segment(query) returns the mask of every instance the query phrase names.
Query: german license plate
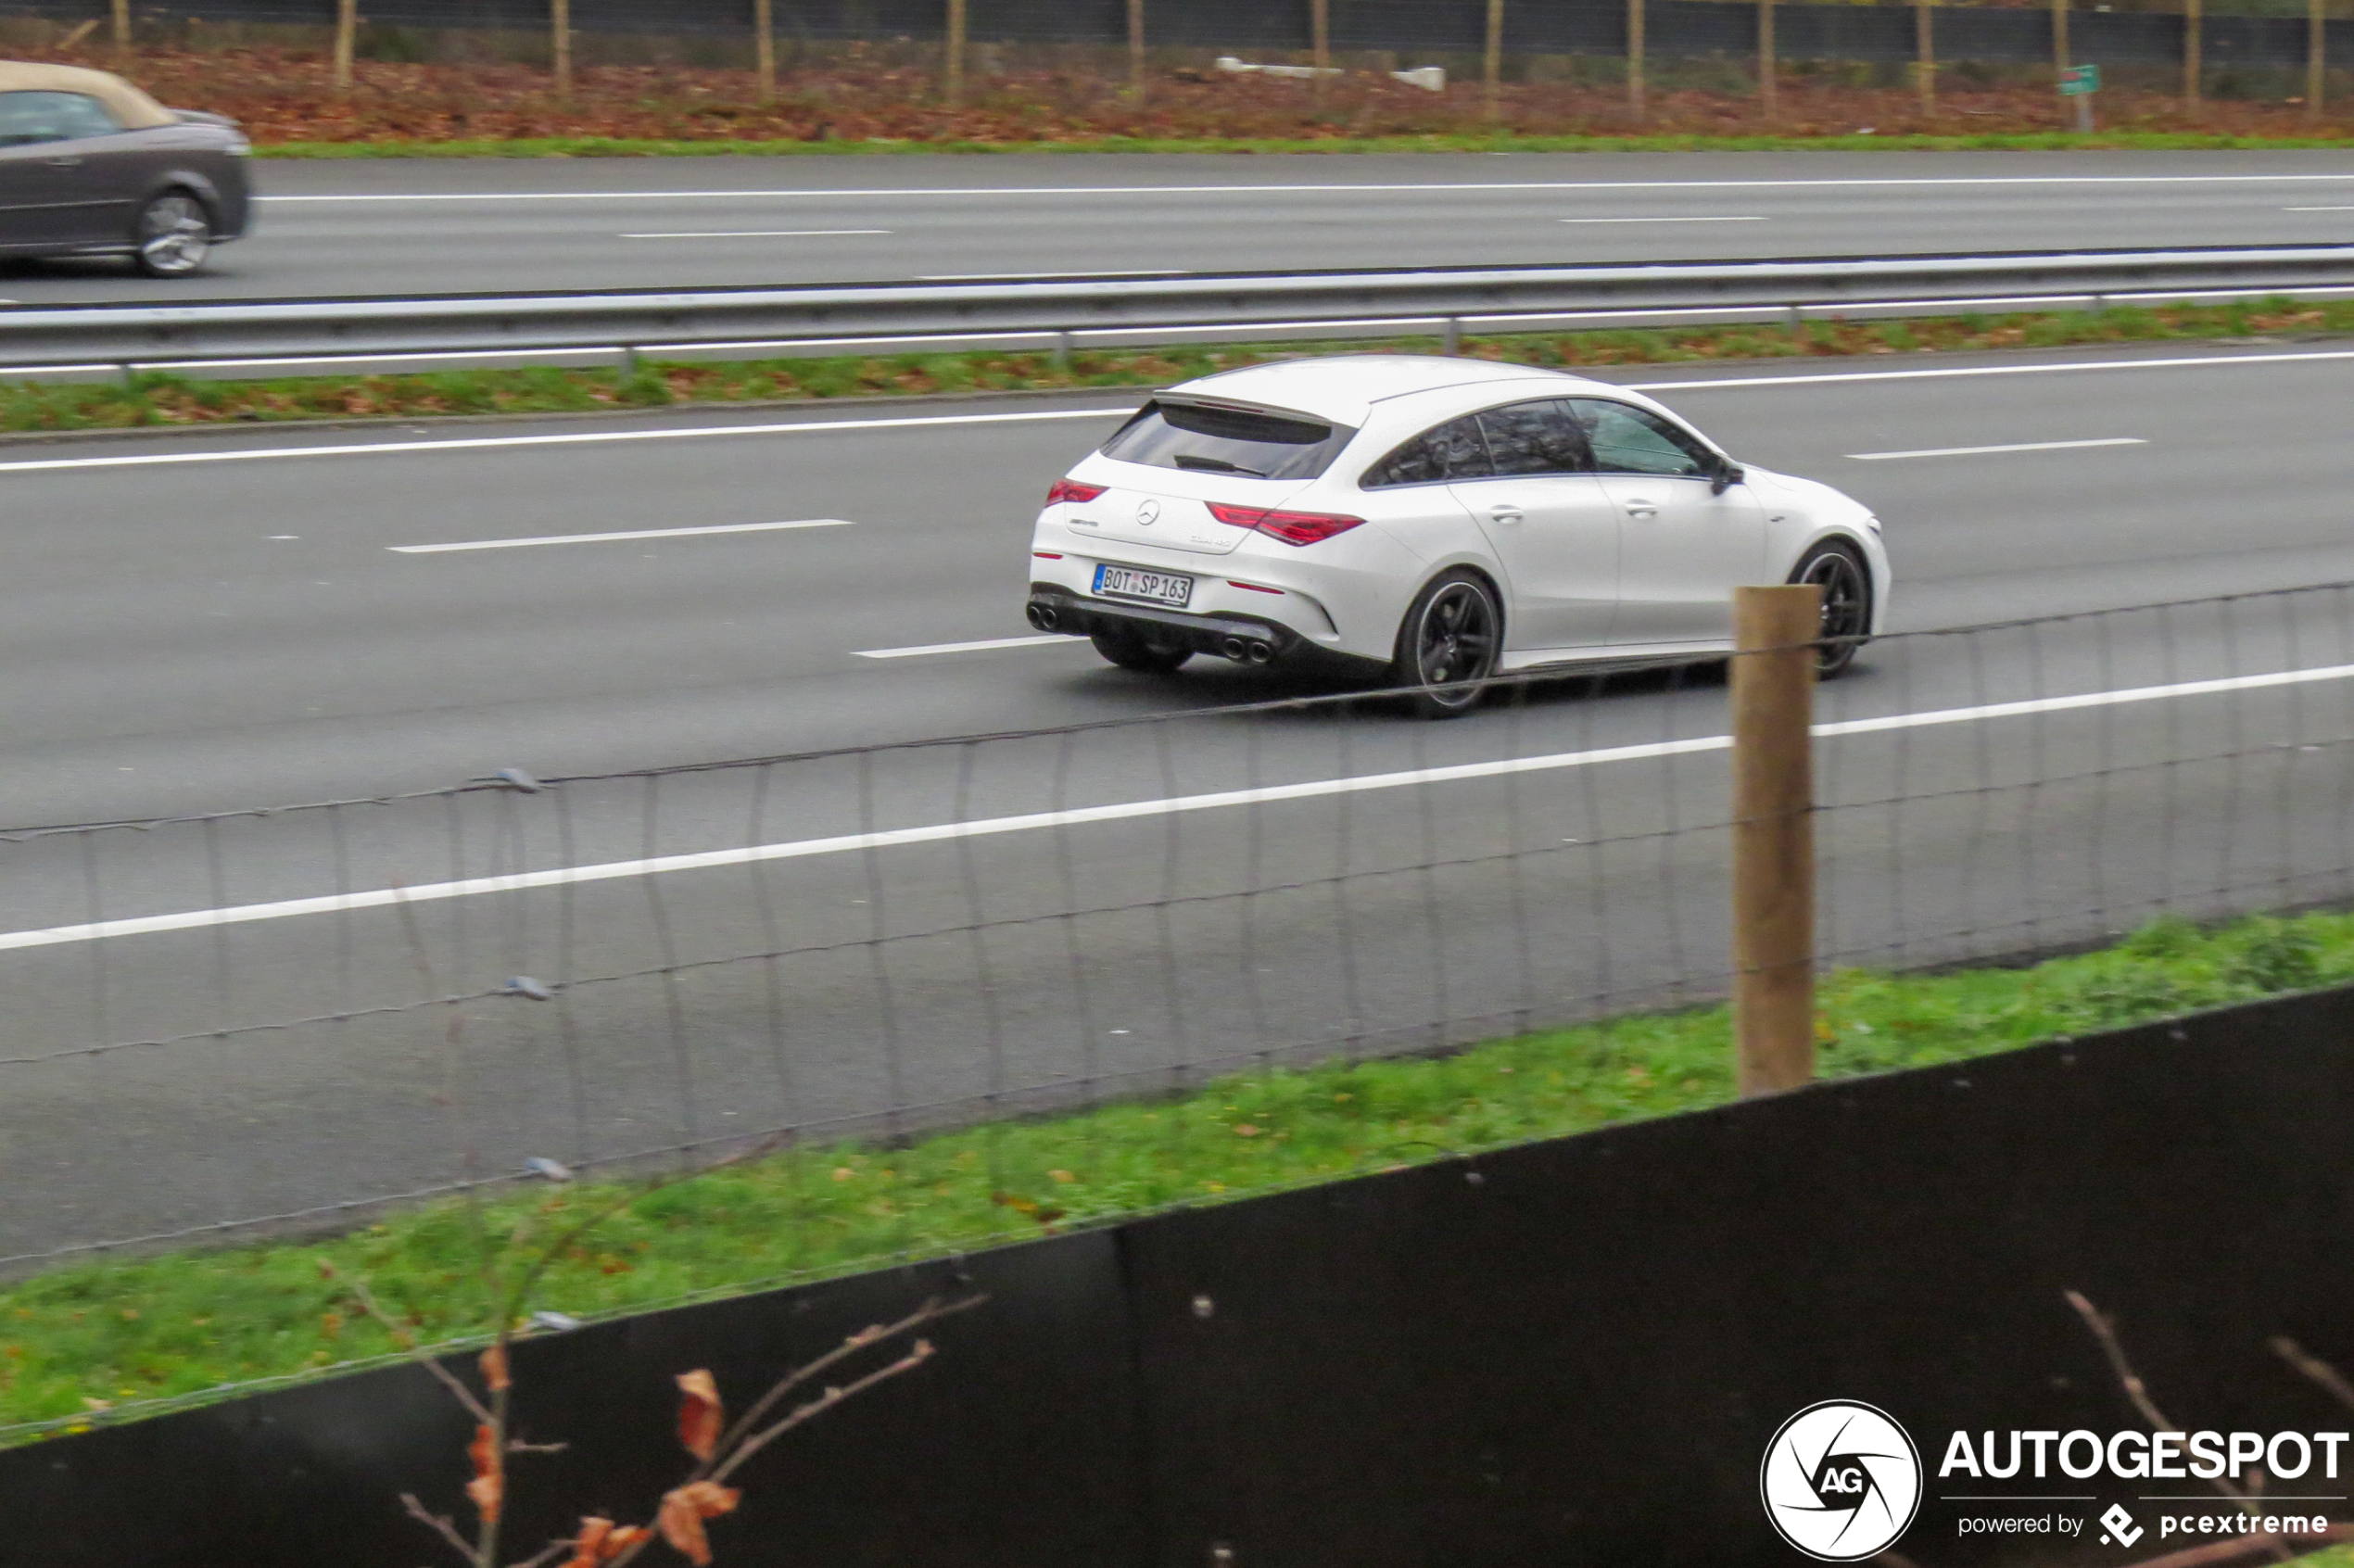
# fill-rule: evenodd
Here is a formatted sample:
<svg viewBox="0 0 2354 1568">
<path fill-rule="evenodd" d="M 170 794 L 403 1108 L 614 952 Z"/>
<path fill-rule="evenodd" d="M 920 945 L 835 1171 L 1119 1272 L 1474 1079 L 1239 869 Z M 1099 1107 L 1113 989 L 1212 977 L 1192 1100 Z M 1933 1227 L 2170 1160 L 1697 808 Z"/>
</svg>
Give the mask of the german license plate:
<svg viewBox="0 0 2354 1568">
<path fill-rule="evenodd" d="M 1097 596 L 1133 600 L 1183 609 L 1188 602 L 1195 579 L 1188 575 L 1158 573 L 1109 564 L 1099 564 L 1095 569 L 1093 590 Z"/>
</svg>

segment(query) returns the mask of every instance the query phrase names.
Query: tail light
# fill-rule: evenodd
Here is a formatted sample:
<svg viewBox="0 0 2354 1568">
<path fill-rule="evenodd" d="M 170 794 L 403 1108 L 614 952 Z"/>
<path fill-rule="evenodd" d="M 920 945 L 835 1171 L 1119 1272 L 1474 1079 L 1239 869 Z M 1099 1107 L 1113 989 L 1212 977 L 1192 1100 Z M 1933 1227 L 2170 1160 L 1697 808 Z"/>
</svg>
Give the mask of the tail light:
<svg viewBox="0 0 2354 1568">
<path fill-rule="evenodd" d="M 1107 487 L 1082 483 L 1066 477 L 1056 481 L 1047 492 L 1046 504 L 1051 505 L 1066 502 L 1082 502 L 1092 501 L 1105 493 Z"/>
<path fill-rule="evenodd" d="M 1289 511 L 1214 503 L 1209 503 L 1209 510 L 1218 521 L 1239 527 L 1253 529 L 1297 547 L 1322 541 L 1362 524 L 1365 520 L 1357 516 Z"/>
</svg>

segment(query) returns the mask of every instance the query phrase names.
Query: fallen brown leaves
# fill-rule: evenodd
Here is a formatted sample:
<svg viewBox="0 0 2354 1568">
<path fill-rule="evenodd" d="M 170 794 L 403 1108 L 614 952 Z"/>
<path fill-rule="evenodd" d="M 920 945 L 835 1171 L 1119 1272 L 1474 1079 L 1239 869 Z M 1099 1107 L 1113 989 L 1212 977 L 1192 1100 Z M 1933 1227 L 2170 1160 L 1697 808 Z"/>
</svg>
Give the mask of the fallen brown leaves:
<svg viewBox="0 0 2354 1568">
<path fill-rule="evenodd" d="M 1106 137 L 1335 139 L 1485 132 L 1478 85 L 1465 82 L 1437 95 L 1366 70 L 1333 82 L 1322 107 L 1301 82 L 1182 70 L 1157 74 L 1141 107 L 1129 100 L 1122 79 L 1079 69 L 1028 70 L 973 77 L 962 106 L 943 102 L 939 71 L 921 49 L 849 47 L 825 66 L 783 72 L 775 101 L 760 104 L 751 71 L 653 65 L 582 67 L 570 99 L 559 102 L 545 70 L 521 64 L 358 61 L 354 91 L 337 95 L 325 56 L 272 47 L 141 51 L 126 72 L 166 103 L 233 115 L 260 142 L 373 143 L 582 137 L 696 141 L 1073 143 Z M 2043 86 L 1971 86 L 1950 75 L 1934 110 L 1924 115 L 1910 89 L 1842 86 L 1838 70 L 1784 76 L 1778 120 L 1763 124 L 1753 93 L 1655 90 L 1649 118 L 1633 122 L 1617 86 L 1506 82 L 1500 96 L 1504 129 L 1525 134 L 1790 135 L 2035 133 L 2063 128 L 2061 102 Z M 2209 100 L 2197 106 L 2120 84 L 2100 95 L 2103 129 L 2246 135 L 2354 135 L 2354 117 L 2338 106 L 2321 125 L 2307 120 L 2298 103 Z M 26 56 L 113 67 L 110 52 L 89 46 Z"/>
</svg>

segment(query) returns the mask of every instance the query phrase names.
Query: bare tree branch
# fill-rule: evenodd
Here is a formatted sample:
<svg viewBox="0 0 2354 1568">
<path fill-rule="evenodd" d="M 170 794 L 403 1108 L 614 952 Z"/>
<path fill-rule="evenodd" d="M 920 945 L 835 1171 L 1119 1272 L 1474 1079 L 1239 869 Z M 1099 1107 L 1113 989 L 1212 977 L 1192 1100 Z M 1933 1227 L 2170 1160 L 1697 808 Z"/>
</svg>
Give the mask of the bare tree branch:
<svg viewBox="0 0 2354 1568">
<path fill-rule="evenodd" d="M 757 1426 L 790 1391 L 850 1357 L 899 1337 L 928 1323 L 981 1304 L 987 1297 L 976 1296 L 947 1304 L 934 1297 L 894 1324 L 871 1326 L 847 1337 L 841 1346 L 778 1380 L 714 1446 L 710 1457 L 697 1464 L 681 1486 L 705 1481 L 723 1483 L 734 1471 L 774 1439 L 874 1386 L 922 1365 L 936 1352 L 929 1340 L 918 1340 L 905 1355 L 838 1387 L 831 1387 L 764 1429 Z M 651 1533 L 613 1558 L 609 1568 L 625 1568 L 659 1536 Z"/>
<path fill-rule="evenodd" d="M 2296 1341 L 2286 1336 L 2274 1336 L 2270 1342 L 2272 1348 L 2294 1369 L 2316 1384 L 2347 1407 L 2354 1410 L 2354 1386 L 2331 1364 L 2310 1354 Z"/>
<path fill-rule="evenodd" d="M 431 1527 L 470 1564 L 477 1562 L 475 1548 L 459 1533 L 449 1517 L 429 1512 L 415 1495 L 404 1492 L 399 1497 L 409 1515 Z"/>
<path fill-rule="evenodd" d="M 829 1387 L 820 1397 L 801 1406 L 777 1423 L 748 1438 L 712 1474 L 711 1479 L 721 1482 L 772 1440 L 829 1409 L 882 1382 L 915 1369 L 931 1358 L 935 1350 L 930 1340 L 918 1340 L 907 1354 L 840 1387 Z"/>
<path fill-rule="evenodd" d="M 2154 1430 L 2180 1435 L 2182 1429 L 2166 1419 L 2150 1396 L 2145 1385 L 2126 1357 L 2112 1322 L 2080 1292 L 2069 1288 L 2062 1295 L 2086 1324 L 2101 1347 L 2112 1371 L 2132 1403 Z M 2218 1476 L 2207 1483 L 2246 1513 L 2254 1510 L 2249 1492 Z M 2287 1562 L 2295 1555 L 2272 1536 L 2252 1537 L 2279 1561 Z"/>
<path fill-rule="evenodd" d="M 944 1306 L 938 1297 L 931 1297 L 906 1317 L 890 1325 L 875 1325 L 847 1337 L 840 1347 L 783 1377 L 735 1422 L 714 1448 L 712 1459 L 705 1461 L 690 1480 L 726 1473 L 715 1470 L 791 1391 L 858 1352 L 900 1336 L 930 1322 L 980 1305 L 987 1297 L 976 1296 Z"/>
<path fill-rule="evenodd" d="M 2114 1332 L 2113 1324 L 2081 1293 L 2070 1288 L 2063 1292 L 2064 1297 L 2082 1319 L 2098 1342 L 2127 1397 L 2150 1426 L 2161 1432 L 2178 1433 L 2182 1431 L 2157 1408 L 2145 1384 L 2130 1364 Z"/>
<path fill-rule="evenodd" d="M 362 1282 L 341 1274 L 332 1264 L 323 1261 L 319 1265 L 323 1275 L 349 1290 L 366 1313 L 388 1333 L 398 1347 L 444 1384 L 463 1408 L 481 1424 L 492 1424 L 492 1414 L 470 1390 L 441 1363 L 440 1359 L 420 1347 L 412 1334 L 377 1303 Z"/>
<path fill-rule="evenodd" d="M 511 1565 L 511 1568 L 543 1568 L 544 1564 L 552 1562 L 560 1554 L 573 1550 L 576 1543 L 573 1538 L 559 1538 L 552 1541 L 539 1552 L 528 1559 L 521 1560 Z"/>
<path fill-rule="evenodd" d="M 745 1440 L 705 1478 L 700 1465 L 694 1478 L 722 1483 L 732 1471 L 774 1438 L 876 1385 L 911 1370 L 928 1360 L 934 1352 L 929 1341 L 918 1341 L 916 1347 L 899 1359 L 837 1388 L 829 1388 L 822 1396 L 799 1408 L 774 1425 Z M 656 1536 L 651 1536 L 633 1544 L 611 1560 L 611 1568 L 626 1568 Z M 871 1338 L 862 1341 L 856 1348 L 876 1342 Z M 726 1450 L 715 1448 L 715 1456 Z"/>
</svg>

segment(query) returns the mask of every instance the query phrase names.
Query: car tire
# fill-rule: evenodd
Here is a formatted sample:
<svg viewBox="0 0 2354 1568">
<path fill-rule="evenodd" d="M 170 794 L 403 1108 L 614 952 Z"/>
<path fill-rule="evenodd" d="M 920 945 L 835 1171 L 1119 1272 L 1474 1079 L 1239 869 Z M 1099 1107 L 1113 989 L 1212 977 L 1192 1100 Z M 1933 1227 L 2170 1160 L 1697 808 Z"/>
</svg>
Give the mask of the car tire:
<svg viewBox="0 0 2354 1568">
<path fill-rule="evenodd" d="M 1791 584 L 1816 583 L 1824 592 L 1816 667 L 1817 679 L 1828 680 L 1844 674 L 1853 664 L 1859 651 L 1869 640 L 1875 590 L 1868 565 L 1855 547 L 1842 540 L 1829 540 L 1810 548 L 1788 578 Z"/>
<path fill-rule="evenodd" d="M 133 232 L 133 259 L 140 271 L 152 277 L 185 277 L 202 271 L 213 244 L 211 219 L 202 201 L 186 191 L 173 189 L 155 197 L 141 209 Z"/>
<path fill-rule="evenodd" d="M 1106 661 L 1121 668 L 1146 674 L 1166 674 L 1175 671 L 1191 657 L 1191 649 L 1157 643 L 1144 630 L 1132 625 L 1098 623 L 1089 635 L 1094 647 Z"/>
<path fill-rule="evenodd" d="M 1398 631 L 1391 674 L 1393 684 L 1411 692 L 1409 700 L 1416 715 L 1432 719 L 1457 717 L 1476 707 L 1495 673 L 1501 644 L 1502 614 L 1493 585 L 1476 573 L 1461 569 L 1445 572 L 1424 586 L 1411 604 Z"/>
</svg>

